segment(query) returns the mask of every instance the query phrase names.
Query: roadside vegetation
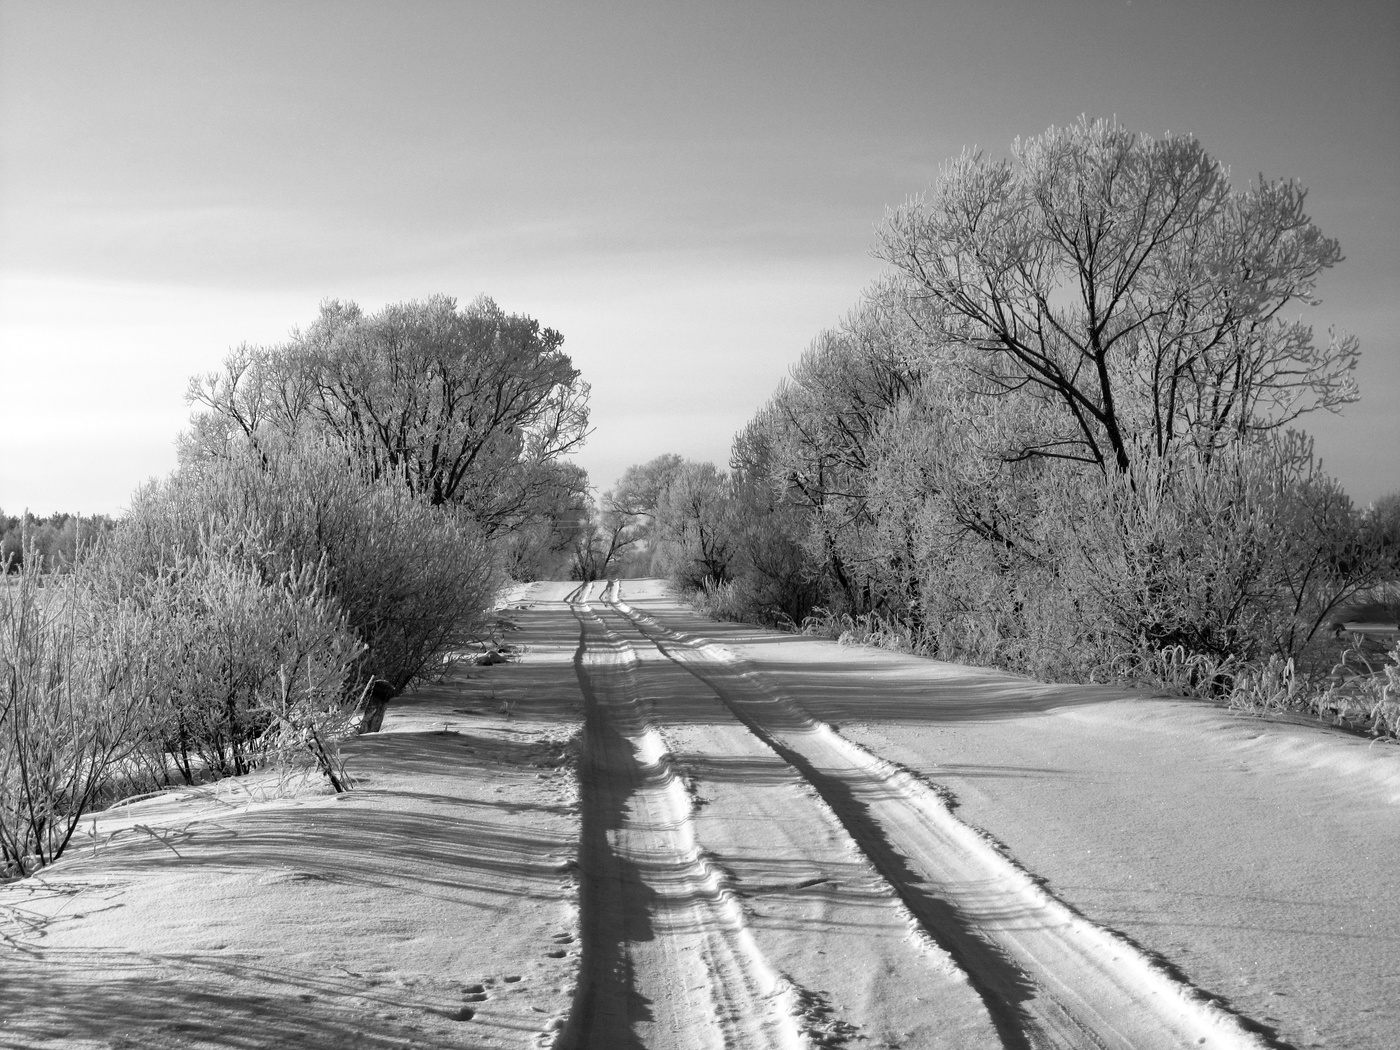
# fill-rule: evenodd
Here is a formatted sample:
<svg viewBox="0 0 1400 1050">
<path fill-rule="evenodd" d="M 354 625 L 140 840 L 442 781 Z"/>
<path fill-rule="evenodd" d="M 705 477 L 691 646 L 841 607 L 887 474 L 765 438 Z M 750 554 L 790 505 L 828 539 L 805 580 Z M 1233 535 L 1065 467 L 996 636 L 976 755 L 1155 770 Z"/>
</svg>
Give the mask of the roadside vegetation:
<svg viewBox="0 0 1400 1050">
<path fill-rule="evenodd" d="M 60 856 L 84 811 L 144 792 L 244 773 L 273 763 L 317 769 L 336 792 L 352 786 L 337 745 L 348 733 L 377 730 L 390 698 L 440 674 L 446 660 L 489 634 L 492 603 L 507 575 L 559 575 L 583 513 L 587 476 L 561 459 L 586 436 L 588 392 L 553 331 L 482 298 L 463 309 L 444 296 L 365 314 L 352 304 L 326 303 L 316 324 L 279 347 L 237 347 L 219 372 L 191 380 L 190 399 L 197 407 L 174 474 L 139 489 L 122 519 L 86 527 L 86 521 L 18 519 L 20 535 L 0 597 L 0 879 L 29 874 Z"/>
<path fill-rule="evenodd" d="M 1004 162 L 969 152 L 947 164 L 933 190 L 888 214 L 877 243 L 889 271 L 836 327 L 821 333 L 734 443 L 728 471 L 667 456 L 636 467 L 602 501 L 574 563 L 581 576 L 652 569 L 668 572 L 710 615 L 768 623 L 1061 681 L 1140 680 L 1258 711 L 1301 710 L 1394 737 L 1400 730 L 1400 650 L 1338 630 L 1361 607 L 1393 622 L 1400 609 L 1400 494 L 1360 509 L 1321 467 L 1299 422 L 1309 411 L 1336 411 L 1355 400 L 1356 339 L 1333 332 L 1320 339 L 1300 312 L 1316 301 L 1316 280 L 1342 256 L 1304 212 L 1304 190 L 1290 181 L 1233 187 L 1221 166 L 1192 138 L 1150 139 L 1105 122 L 1085 122 L 1016 143 Z"/>
</svg>

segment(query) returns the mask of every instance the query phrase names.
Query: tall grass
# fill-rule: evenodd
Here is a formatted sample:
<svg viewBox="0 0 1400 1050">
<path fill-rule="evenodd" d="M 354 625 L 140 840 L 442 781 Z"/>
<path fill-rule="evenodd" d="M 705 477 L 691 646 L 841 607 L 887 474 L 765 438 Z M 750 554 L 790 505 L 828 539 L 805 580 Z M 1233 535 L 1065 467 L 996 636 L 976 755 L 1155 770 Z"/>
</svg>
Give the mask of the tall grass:
<svg viewBox="0 0 1400 1050">
<path fill-rule="evenodd" d="M 1243 668 L 1233 681 L 1226 700 L 1230 707 L 1255 714 L 1274 714 L 1297 710 L 1337 724 L 1365 730 L 1378 737 L 1400 738 L 1400 641 L 1384 654 L 1369 653 L 1361 646 L 1347 646 L 1326 676 L 1301 674 L 1292 661 L 1275 657 L 1260 665 Z"/>
</svg>

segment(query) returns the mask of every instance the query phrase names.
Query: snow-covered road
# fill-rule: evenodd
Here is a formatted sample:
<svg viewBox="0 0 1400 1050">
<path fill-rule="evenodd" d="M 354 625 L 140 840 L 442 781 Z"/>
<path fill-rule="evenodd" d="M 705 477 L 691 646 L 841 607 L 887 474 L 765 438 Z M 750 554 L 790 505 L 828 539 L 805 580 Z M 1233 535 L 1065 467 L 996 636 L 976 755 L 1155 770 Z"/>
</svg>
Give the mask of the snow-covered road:
<svg viewBox="0 0 1400 1050">
<path fill-rule="evenodd" d="M 554 1050 L 759 1048 L 1326 1047 L 1383 1050 L 1400 1028 L 1400 749 L 1323 729 L 1259 722 L 1204 705 L 1097 687 L 1064 686 L 701 618 L 654 580 L 609 584 L 538 583 L 516 590 L 509 610 L 519 661 L 465 667 L 391 705 L 382 731 L 346 745 L 357 789 L 346 797 L 292 790 L 261 773 L 98 815 L 68 856 L 35 877 L 0 887 L 0 1047 L 413 1047 Z"/>
<path fill-rule="evenodd" d="M 640 873 L 657 853 L 655 845 L 632 858 L 627 842 L 634 822 L 646 819 L 645 793 L 596 763 L 585 765 L 584 797 L 606 800 L 592 826 L 612 815 L 613 850 L 590 851 L 583 872 L 585 914 L 611 914 L 610 923 L 585 923 L 585 972 L 627 974 L 614 1010 L 582 1014 L 576 1035 L 579 1046 L 616 1046 L 640 1030 L 644 1046 L 780 1046 L 801 1038 L 842 1043 L 858 1036 L 877 1045 L 1136 1048 L 1267 1045 L 1257 1027 L 1234 1016 L 1137 948 L 1054 898 L 998 844 L 954 815 L 938 786 L 848 739 L 804 708 L 787 671 L 752 653 L 741 653 L 706 640 L 707 628 L 643 585 L 625 600 L 618 585 L 594 584 L 568 596 L 581 625 L 577 667 L 590 703 L 590 748 L 617 737 L 605 728 L 623 704 L 636 762 L 671 790 L 673 851 L 687 857 L 703 850 L 707 890 L 717 907 L 734 902 L 744 883 L 733 875 L 759 844 L 769 866 L 802 867 L 805 887 L 838 883 L 836 865 L 862 864 L 863 884 L 886 896 L 904 918 L 906 937 L 863 939 L 866 967 L 846 965 L 803 980 L 792 964 L 827 950 L 832 923 L 807 923 L 807 940 L 772 936 L 770 915 L 761 908 L 731 908 L 723 929 L 751 947 L 748 966 L 766 980 L 739 979 L 736 986 L 763 990 L 776 970 L 784 975 L 759 1004 L 732 1010 L 734 967 L 699 965 L 695 972 L 652 973 L 623 931 L 648 921 L 619 917 L 629 909 L 661 914 L 666 884 L 641 893 L 597 872 L 599 851 Z M 764 819 L 716 801 L 722 783 L 707 771 L 764 759 L 773 767 L 762 780 L 771 799 Z M 654 1025 L 676 988 L 703 989 L 708 981 L 719 1007 L 693 1011 L 691 1024 Z M 918 988 L 931 1016 L 916 1022 L 887 995 L 869 996 L 870 973 L 885 973 L 902 990 Z M 770 835 L 748 844 L 731 829 L 803 821 L 827 824 L 821 832 L 779 843 Z M 610 682 L 611 699 L 601 701 L 589 681 L 620 655 L 633 669 L 626 683 Z M 898 965 L 895 955 L 920 944 L 926 966 Z M 676 797 L 683 777 L 701 818 L 682 811 Z M 843 655 L 829 646 L 806 650 L 815 664 Z M 673 926 L 675 938 L 719 927 L 720 923 Z M 642 652 L 665 658 L 642 681 Z M 657 930 L 645 947 L 652 954 L 668 936 Z M 630 812 L 613 797 L 628 791 L 637 803 Z M 932 969 L 950 987 L 940 988 L 919 970 Z M 781 1024 L 784 1012 L 797 1015 L 796 1033 Z M 640 990 L 653 981 L 669 991 L 649 995 Z M 626 967 L 600 965 L 621 954 Z M 664 869 L 655 878 L 675 885 Z"/>
<path fill-rule="evenodd" d="M 658 653 L 687 674 L 647 709 L 651 727 L 678 736 L 742 725 L 841 826 L 850 844 L 906 909 L 919 935 L 965 974 L 985 1009 L 992 1034 L 960 1033 L 954 1045 L 1155 1047 L 1202 1045 L 1388 1046 L 1395 1030 L 1400 922 L 1392 905 L 1400 874 L 1400 752 L 1325 730 L 1248 721 L 1207 706 L 1081 687 L 1053 687 L 1008 676 L 702 620 L 653 583 L 628 582 L 581 592 L 616 637 L 640 652 Z M 886 1016 L 871 1020 L 855 969 L 813 987 L 842 1022 L 868 1039 L 900 1028 Z M 724 744 L 675 756 L 701 799 L 716 791 L 704 771 L 725 768 Z M 693 833 L 721 870 L 727 869 L 723 814 L 706 805 Z M 768 960 L 784 973 L 803 946 L 788 943 Z M 809 849 L 794 858 L 822 879 L 822 857 Z M 936 1046 L 927 1034 L 905 1041 L 883 1034 L 888 1045 Z M 764 943 L 762 912 L 749 919 L 758 944 Z"/>
</svg>

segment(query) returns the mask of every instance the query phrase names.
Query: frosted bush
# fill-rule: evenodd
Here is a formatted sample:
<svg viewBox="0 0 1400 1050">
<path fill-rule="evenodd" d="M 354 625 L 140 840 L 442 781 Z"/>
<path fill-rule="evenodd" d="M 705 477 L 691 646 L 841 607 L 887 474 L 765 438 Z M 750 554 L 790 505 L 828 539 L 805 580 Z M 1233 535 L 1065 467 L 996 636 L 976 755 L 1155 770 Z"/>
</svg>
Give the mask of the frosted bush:
<svg viewBox="0 0 1400 1050">
<path fill-rule="evenodd" d="M 368 478 L 340 451 L 325 445 L 254 454 L 246 451 L 185 465 L 174 477 L 141 490 L 109 550 L 126 577 L 149 575 L 205 548 L 234 550 L 268 582 L 310 564 L 324 564 L 324 594 L 335 604 L 364 648 L 354 667 L 349 687 L 357 692 L 376 679 L 395 693 L 442 665 L 442 655 L 485 633 L 490 606 L 501 578 L 487 541 L 462 512 L 449 506 L 429 507 L 396 482 Z"/>
<path fill-rule="evenodd" d="M 353 703 L 349 676 L 363 648 L 326 592 L 325 562 L 290 570 L 268 580 L 246 554 L 207 545 L 195 556 L 179 555 L 147 577 L 129 581 L 113 607 L 142 625 L 140 686 L 149 699 L 143 741 L 147 768 L 157 781 L 168 780 L 167 758 L 187 784 L 212 776 L 242 775 L 274 756 L 285 756 L 294 750 L 315 761 L 338 789 L 345 783 L 335 756 L 335 741 L 343 734 L 347 710 Z"/>
<path fill-rule="evenodd" d="M 28 875 L 61 855 L 85 810 L 91 807 L 137 745 L 146 714 L 146 698 L 141 687 L 143 626 L 134 616 L 101 614 L 81 580 L 49 578 L 48 586 L 41 585 L 41 557 L 28 557 L 18 574 L 0 584 L 0 878 Z"/>
<path fill-rule="evenodd" d="M 1397 641 L 1376 667 L 1356 650 L 1347 650 L 1333 670 L 1329 687 L 1317 698 L 1315 705 L 1318 714 L 1359 721 L 1377 735 L 1400 738 L 1400 640 Z"/>
</svg>

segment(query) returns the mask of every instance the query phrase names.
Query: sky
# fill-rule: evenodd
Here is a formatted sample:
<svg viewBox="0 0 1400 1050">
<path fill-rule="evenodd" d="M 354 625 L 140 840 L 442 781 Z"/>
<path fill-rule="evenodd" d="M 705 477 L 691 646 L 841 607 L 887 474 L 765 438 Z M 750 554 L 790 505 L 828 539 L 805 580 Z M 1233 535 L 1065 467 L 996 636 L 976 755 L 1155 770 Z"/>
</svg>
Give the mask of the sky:
<svg viewBox="0 0 1400 1050">
<path fill-rule="evenodd" d="M 138 485 L 173 470 L 188 377 L 214 369 L 236 344 L 280 342 L 331 297 L 370 308 L 445 292 L 464 304 L 482 293 L 557 330 L 592 389 L 593 434 L 578 459 L 602 490 L 629 465 L 669 451 L 726 465 L 731 441 L 821 329 L 837 323 L 881 270 L 871 246 L 886 209 L 931 186 L 942 163 L 970 145 L 1004 156 L 1013 140 L 1088 116 L 1115 119 L 1133 131 L 1195 135 L 1242 187 L 1256 177 L 1296 179 L 1309 190 L 1308 211 L 1347 257 L 1319 281 L 1322 305 L 1306 312 L 1322 338 L 1331 326 L 1360 336 L 1362 401 L 1339 416 L 1306 417 L 1325 465 L 1361 504 L 1400 487 L 1400 3 L 1384 2 L 1069 0 L 638 2 L 251 2 L 0 2 L 0 509 L 119 514 Z"/>
</svg>

